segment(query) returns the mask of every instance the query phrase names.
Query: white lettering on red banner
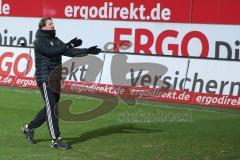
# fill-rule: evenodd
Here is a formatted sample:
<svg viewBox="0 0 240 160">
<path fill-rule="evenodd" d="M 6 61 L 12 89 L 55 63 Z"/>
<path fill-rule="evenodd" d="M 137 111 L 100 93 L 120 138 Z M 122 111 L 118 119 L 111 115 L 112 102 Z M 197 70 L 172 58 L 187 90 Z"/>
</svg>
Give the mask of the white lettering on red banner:
<svg viewBox="0 0 240 160">
<path fill-rule="evenodd" d="M 10 5 L 6 3 L 3 3 L 2 0 L 0 0 L 0 15 L 6 15 L 10 14 Z"/>
<path fill-rule="evenodd" d="M 100 7 L 94 6 L 80 6 L 70 5 L 66 6 L 64 12 L 66 17 L 71 18 L 71 17 L 76 18 L 90 19 L 94 19 L 98 17 L 102 19 L 113 19 L 134 20 L 148 20 L 161 21 L 161 20 L 165 21 L 169 21 L 171 18 L 171 10 L 168 8 L 161 8 L 161 4 L 157 3 L 156 7 L 151 9 L 150 15 L 146 15 L 146 7 L 142 4 L 138 7 L 136 7 L 134 3 L 130 3 L 128 7 L 115 7 L 113 3 L 114 2 L 104 2 L 104 5 Z"/>
</svg>

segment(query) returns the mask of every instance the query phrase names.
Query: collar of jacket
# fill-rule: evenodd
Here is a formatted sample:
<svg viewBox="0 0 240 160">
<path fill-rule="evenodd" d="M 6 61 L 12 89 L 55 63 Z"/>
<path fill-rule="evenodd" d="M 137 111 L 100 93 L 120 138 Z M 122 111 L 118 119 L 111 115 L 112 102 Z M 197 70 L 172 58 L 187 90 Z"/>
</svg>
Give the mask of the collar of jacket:
<svg viewBox="0 0 240 160">
<path fill-rule="evenodd" d="M 56 34 L 56 31 L 54 30 L 38 30 L 36 34 L 36 38 L 39 37 L 45 37 L 50 38 L 54 38 Z"/>
</svg>

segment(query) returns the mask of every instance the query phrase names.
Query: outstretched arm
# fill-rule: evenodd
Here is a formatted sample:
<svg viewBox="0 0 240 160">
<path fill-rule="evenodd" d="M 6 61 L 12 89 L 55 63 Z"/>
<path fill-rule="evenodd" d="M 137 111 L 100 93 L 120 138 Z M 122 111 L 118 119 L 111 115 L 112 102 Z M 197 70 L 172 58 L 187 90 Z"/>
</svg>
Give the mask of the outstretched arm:
<svg viewBox="0 0 240 160">
<path fill-rule="evenodd" d="M 62 54 L 65 56 L 72 57 L 80 57 L 88 55 L 87 49 L 85 48 L 80 49 L 78 48 L 74 48 L 70 49 Z"/>
</svg>

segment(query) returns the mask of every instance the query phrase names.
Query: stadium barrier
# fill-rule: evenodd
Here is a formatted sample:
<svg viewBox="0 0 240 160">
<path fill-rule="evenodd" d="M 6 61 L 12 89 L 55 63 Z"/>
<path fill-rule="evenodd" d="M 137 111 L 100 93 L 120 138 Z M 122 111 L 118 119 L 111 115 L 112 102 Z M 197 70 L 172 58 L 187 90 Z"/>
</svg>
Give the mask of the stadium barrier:
<svg viewBox="0 0 240 160">
<path fill-rule="evenodd" d="M 132 0 L 127 2 L 107 1 L 95 1 L 91 0 L 85 1 L 64 0 L 60 2 L 55 0 L 49 1 L 43 0 L 33 3 L 29 0 L 15 1 L 5 0 L 0 2 L 0 85 L 32 88 L 36 88 L 36 83 L 34 77 L 35 68 L 34 63 L 34 52 L 32 48 L 34 37 L 40 17 L 53 17 L 58 37 L 64 41 L 68 41 L 77 36 L 83 40 L 83 48 L 97 44 L 101 48 L 106 51 L 96 56 L 88 56 L 80 58 L 63 58 L 63 66 L 68 73 L 64 75 L 63 91 L 70 93 L 81 94 L 95 93 L 100 95 L 119 96 L 123 98 L 136 98 L 184 103 L 210 105 L 224 107 L 239 108 L 240 83 L 237 71 L 239 67 L 240 52 L 239 27 L 239 18 L 235 18 L 239 11 L 240 1 L 214 0 L 210 1 L 204 0 L 185 0 L 181 1 L 175 0 L 171 1 L 157 0 L 152 2 Z M 31 2 L 32 12 L 28 8 Z M 18 47 L 24 43 L 26 47 Z"/>
</svg>

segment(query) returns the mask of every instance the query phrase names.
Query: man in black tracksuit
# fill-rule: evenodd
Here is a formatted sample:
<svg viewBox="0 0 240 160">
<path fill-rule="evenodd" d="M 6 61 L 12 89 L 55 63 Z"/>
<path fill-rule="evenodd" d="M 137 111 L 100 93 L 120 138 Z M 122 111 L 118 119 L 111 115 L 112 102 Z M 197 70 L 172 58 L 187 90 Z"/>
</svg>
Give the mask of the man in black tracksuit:
<svg viewBox="0 0 240 160">
<path fill-rule="evenodd" d="M 35 117 L 30 123 L 25 126 L 21 127 L 22 132 L 26 135 L 27 139 L 30 143 L 35 144 L 36 142 L 33 137 L 35 129 L 42 125 L 47 120 L 48 127 L 52 140 L 51 147 L 56 148 L 64 149 L 68 149 L 71 147 L 62 141 L 60 137 L 59 125 L 58 120 L 58 112 L 57 105 L 59 101 L 60 97 L 60 91 L 61 75 L 62 71 L 61 69 L 62 59 L 62 55 L 71 57 L 75 57 L 84 56 L 88 54 L 97 54 L 102 51 L 96 46 L 84 49 L 73 48 L 82 45 L 82 40 L 76 38 L 65 44 L 59 39 L 55 36 L 55 32 L 53 22 L 51 18 L 42 18 L 39 23 L 39 29 L 36 34 L 36 40 L 34 41 L 35 61 L 36 73 L 35 71 L 36 80 L 43 98 L 45 105 L 38 113 Z M 50 86 L 54 85 L 58 86 L 53 88 Z M 54 75 L 51 74 L 54 73 Z"/>
</svg>

